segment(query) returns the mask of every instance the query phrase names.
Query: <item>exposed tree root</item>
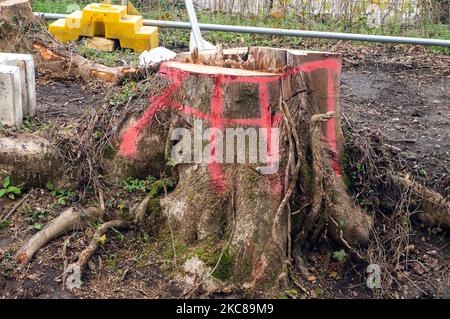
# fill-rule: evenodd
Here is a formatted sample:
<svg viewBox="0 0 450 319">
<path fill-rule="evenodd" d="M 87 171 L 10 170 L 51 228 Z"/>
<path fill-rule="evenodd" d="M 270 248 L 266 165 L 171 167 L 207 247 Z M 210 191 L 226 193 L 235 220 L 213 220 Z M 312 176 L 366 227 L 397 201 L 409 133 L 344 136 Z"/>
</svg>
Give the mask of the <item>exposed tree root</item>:
<svg viewBox="0 0 450 319">
<path fill-rule="evenodd" d="M 77 261 L 69 265 L 65 265 L 65 271 L 64 276 L 67 277 L 63 284 L 64 287 L 70 290 L 81 287 L 83 272 L 89 260 L 95 253 L 102 240 L 102 236 L 107 233 L 111 229 L 120 228 L 124 228 L 128 229 L 133 227 L 135 225 L 142 225 L 150 207 L 151 199 L 148 195 L 145 199 L 135 206 L 131 211 L 134 216 L 134 221 L 130 222 L 125 220 L 115 220 L 104 223 L 98 228 L 91 241 L 88 247 L 81 252 Z"/>
<path fill-rule="evenodd" d="M 104 209 L 99 207 L 91 207 L 84 210 L 80 209 L 70 208 L 63 212 L 63 213 L 53 220 L 40 231 L 30 238 L 25 245 L 22 246 L 16 254 L 15 259 L 19 265 L 24 266 L 31 260 L 35 253 L 49 242 L 65 233 L 79 229 L 83 227 L 83 223 L 90 219 L 99 219 L 103 216 Z"/>
<path fill-rule="evenodd" d="M 295 124 L 290 113 L 289 108 L 285 102 L 281 102 L 280 105 L 287 130 L 289 140 L 290 148 L 290 152 L 287 166 L 285 176 L 285 194 L 283 199 L 279 206 L 275 215 L 275 218 L 272 229 L 272 237 L 274 242 L 278 242 L 276 237 L 278 233 L 277 228 L 279 225 L 279 220 L 281 215 L 285 210 L 288 205 L 289 207 L 289 202 L 297 184 L 299 174 L 301 166 L 301 163 L 299 159 L 301 150 L 300 145 L 298 132 Z M 293 138 L 295 142 L 295 150 L 297 153 L 297 159 L 294 153 Z M 292 176 L 292 179 L 289 184 L 289 176 Z M 294 167 L 292 170 L 292 165 Z M 282 251 L 284 250 L 282 247 Z"/>
<path fill-rule="evenodd" d="M 146 197 L 142 202 L 135 206 L 132 210 L 134 212 L 135 216 L 134 222 L 136 225 L 140 225 L 143 223 L 145 216 L 148 212 L 150 205 L 151 198 L 148 196 L 146 196 Z"/>
<path fill-rule="evenodd" d="M 420 208 L 420 210 L 417 215 L 421 221 L 431 226 L 438 226 L 450 229 L 450 202 L 439 193 L 413 180 L 408 176 L 392 176 L 393 184 L 402 192 L 410 189 L 412 200 L 417 202 Z"/>
<path fill-rule="evenodd" d="M 304 220 L 302 229 L 298 235 L 296 241 L 296 243 L 302 246 L 307 238 L 308 238 L 313 227 L 324 223 L 318 223 L 321 213 L 323 210 L 324 187 L 324 177 L 325 179 L 322 149 L 320 143 L 320 123 L 329 121 L 333 117 L 334 113 L 330 112 L 326 114 L 320 114 L 314 115 L 311 119 L 311 125 L 310 129 L 311 137 L 311 149 L 313 160 L 312 168 L 313 172 L 311 210 Z M 327 216 L 322 216 L 323 221 L 327 219 Z"/>
<path fill-rule="evenodd" d="M 126 221 L 122 220 L 115 220 L 104 223 L 97 230 L 91 241 L 89 246 L 85 249 L 80 254 L 77 262 L 69 265 L 67 268 L 67 272 L 70 273 L 67 279 L 66 287 L 69 289 L 78 288 L 81 286 L 81 281 L 82 275 L 88 261 L 94 254 L 98 247 L 101 242 L 101 237 L 109 230 L 115 228 L 129 228 L 131 224 Z"/>
</svg>

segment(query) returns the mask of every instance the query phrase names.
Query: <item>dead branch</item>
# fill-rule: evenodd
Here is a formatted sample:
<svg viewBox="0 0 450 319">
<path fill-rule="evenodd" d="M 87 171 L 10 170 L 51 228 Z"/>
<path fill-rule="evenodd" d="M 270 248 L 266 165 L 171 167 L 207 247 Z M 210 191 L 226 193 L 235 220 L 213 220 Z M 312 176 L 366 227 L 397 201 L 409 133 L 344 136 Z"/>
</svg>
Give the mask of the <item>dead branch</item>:
<svg viewBox="0 0 450 319">
<path fill-rule="evenodd" d="M 61 76 L 61 72 L 77 77 L 77 76 L 81 77 L 84 81 L 98 80 L 108 85 L 116 85 L 121 83 L 122 79 L 137 76 L 141 70 L 132 66 L 114 67 L 110 67 L 93 62 L 79 55 L 74 54 L 68 55 L 68 53 L 54 49 L 41 42 L 35 41 L 32 46 L 32 47 L 38 51 L 40 59 L 47 62 L 44 67 L 53 74 L 50 76 Z"/>
<path fill-rule="evenodd" d="M 70 208 L 65 211 L 28 240 L 25 245 L 22 246 L 16 254 L 15 259 L 18 264 L 22 266 L 26 265 L 31 260 L 35 253 L 49 242 L 65 233 L 82 228 L 88 219 L 99 219 L 102 217 L 104 210 L 98 207 L 91 207 L 84 210 L 80 209 Z"/>
<path fill-rule="evenodd" d="M 431 226 L 436 226 L 450 228 L 450 202 L 439 193 L 411 179 L 410 176 L 397 176 L 393 175 L 392 178 L 394 185 L 402 192 L 409 189 L 411 190 L 411 197 L 419 202 L 421 210 L 417 215 L 421 221 Z"/>
<path fill-rule="evenodd" d="M 122 220 L 114 220 L 105 223 L 100 226 L 97 230 L 91 241 L 89 246 L 84 250 L 80 253 L 79 258 L 77 262 L 68 266 L 67 269 L 68 273 L 71 268 L 73 272 L 68 276 L 66 285 L 68 289 L 78 288 L 82 281 L 76 282 L 78 281 L 73 280 L 73 277 L 82 278 L 82 275 L 88 261 L 93 256 L 99 245 L 101 241 L 101 237 L 109 230 L 115 228 L 129 228 L 130 224 L 126 221 Z"/>
</svg>

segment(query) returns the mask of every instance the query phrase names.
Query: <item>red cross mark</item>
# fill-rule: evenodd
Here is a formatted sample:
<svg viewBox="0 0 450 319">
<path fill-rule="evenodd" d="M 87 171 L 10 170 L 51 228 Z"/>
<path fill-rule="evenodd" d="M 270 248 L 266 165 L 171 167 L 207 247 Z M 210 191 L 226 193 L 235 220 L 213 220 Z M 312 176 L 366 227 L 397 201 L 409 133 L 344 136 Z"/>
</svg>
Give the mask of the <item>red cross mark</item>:
<svg viewBox="0 0 450 319">
<path fill-rule="evenodd" d="M 210 113 L 205 113 L 187 105 L 176 102 L 172 99 L 192 73 L 191 72 L 168 67 L 166 63 L 162 64 L 159 73 L 169 79 L 171 83 L 162 94 L 151 98 L 149 107 L 138 121 L 124 133 L 120 147 L 119 154 L 125 157 L 134 157 L 137 152 L 137 147 L 141 133 L 146 126 L 151 125 L 153 119 L 159 111 L 169 108 L 208 122 L 211 128 L 221 129 L 228 124 L 236 124 L 244 126 L 254 126 L 267 129 L 268 135 L 268 153 L 270 158 L 270 129 L 279 126 L 282 118 L 280 112 L 271 117 L 268 84 L 301 72 L 310 73 L 319 70 L 327 70 L 327 103 L 329 112 L 335 112 L 333 74 L 340 74 L 340 64 L 336 58 L 330 57 L 323 60 L 307 62 L 279 75 L 269 76 L 238 76 L 222 74 L 199 74 L 199 75 L 214 78 L 214 88 L 212 94 Z M 245 118 L 231 119 L 223 117 L 223 86 L 230 83 L 253 83 L 258 84 L 260 117 L 256 118 Z M 341 176 L 341 169 L 337 157 L 337 150 L 335 128 L 335 120 L 332 119 L 326 123 L 327 127 L 325 136 L 332 154 L 332 167 L 335 175 Z M 214 162 L 208 165 L 211 180 L 220 190 L 225 188 L 224 172 L 221 164 Z M 214 133 L 210 133 L 210 143 L 214 143 L 215 139 Z"/>
</svg>

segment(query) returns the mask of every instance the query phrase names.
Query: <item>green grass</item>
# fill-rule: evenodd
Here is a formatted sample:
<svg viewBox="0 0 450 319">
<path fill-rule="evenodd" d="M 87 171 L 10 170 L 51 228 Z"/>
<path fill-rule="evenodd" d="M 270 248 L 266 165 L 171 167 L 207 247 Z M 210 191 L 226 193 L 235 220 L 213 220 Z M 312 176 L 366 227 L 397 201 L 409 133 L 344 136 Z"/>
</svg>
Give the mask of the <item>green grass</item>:
<svg viewBox="0 0 450 319">
<path fill-rule="evenodd" d="M 371 29 L 367 28 L 365 17 L 348 21 L 327 16 L 322 16 L 318 18 L 306 16 L 294 11 L 288 11 L 284 17 L 278 20 L 266 15 L 248 18 L 237 15 L 203 10 L 197 10 L 198 19 L 202 23 L 267 27 L 275 28 L 298 29 L 322 31 L 347 32 L 366 34 L 390 35 L 446 39 L 450 39 L 450 31 L 449 26 L 442 24 L 401 26 L 392 22 L 380 29 Z M 279 37 L 221 32 L 205 32 L 205 38 L 212 43 L 225 43 L 235 46 L 243 45 L 248 46 L 255 45 L 290 46 L 294 47 L 300 44 L 303 39 L 292 37 Z M 183 4 L 179 3 L 174 5 L 161 2 L 156 5 L 152 5 L 148 2 L 143 2 L 142 6 L 138 8 L 146 19 L 170 20 L 179 21 L 188 21 L 188 16 Z M 76 4 L 82 6 L 93 1 L 69 0 L 56 1 L 46 0 L 32 0 L 33 10 L 38 11 L 60 13 L 68 13 L 69 4 Z M 160 44 L 173 49 L 189 47 L 189 34 L 187 30 L 172 29 L 160 31 Z M 431 47 L 431 51 L 450 54 L 450 49 L 442 47 Z"/>
<path fill-rule="evenodd" d="M 38 12 L 45 12 L 58 13 L 67 14 L 72 12 L 71 7 L 73 10 L 73 5 L 77 5 L 81 7 L 85 6 L 87 2 L 88 3 L 93 1 L 68 0 L 32 0 L 32 5 L 33 11 Z"/>
<path fill-rule="evenodd" d="M 134 65 L 138 64 L 139 60 L 139 53 L 135 53 L 133 50 L 127 49 L 118 49 L 113 52 L 105 52 L 93 49 L 87 48 L 83 38 L 81 46 L 77 48 L 77 53 L 83 56 L 88 59 L 104 65 L 113 67 L 119 65 L 130 64 Z"/>
</svg>

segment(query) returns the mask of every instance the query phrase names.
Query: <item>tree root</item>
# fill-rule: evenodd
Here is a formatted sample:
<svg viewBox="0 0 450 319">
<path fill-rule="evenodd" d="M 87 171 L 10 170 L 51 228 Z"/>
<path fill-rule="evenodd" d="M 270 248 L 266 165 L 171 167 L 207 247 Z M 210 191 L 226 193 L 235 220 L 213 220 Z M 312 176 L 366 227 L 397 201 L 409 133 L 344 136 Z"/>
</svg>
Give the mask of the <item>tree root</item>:
<svg viewBox="0 0 450 319">
<path fill-rule="evenodd" d="M 326 114 L 319 114 L 312 116 L 310 130 L 311 138 L 312 166 L 313 184 L 312 193 L 311 210 L 304 220 L 302 229 L 297 238 L 296 243 L 302 246 L 314 226 L 315 228 L 320 217 L 320 214 L 322 210 L 324 195 L 324 169 L 322 148 L 320 146 L 320 123 L 329 121 L 333 117 L 334 113 L 330 112 Z M 326 216 L 322 219 L 326 220 Z"/>
<path fill-rule="evenodd" d="M 80 254 L 77 262 L 69 265 L 66 270 L 69 274 L 67 277 L 66 287 L 70 290 L 81 287 L 81 281 L 82 275 L 88 261 L 93 255 L 101 242 L 101 237 L 109 230 L 113 228 L 130 228 L 130 224 L 126 221 L 122 220 L 114 220 L 105 223 L 100 226 L 97 230 L 91 241 L 89 246 L 84 250 Z"/>
<path fill-rule="evenodd" d="M 432 226 L 437 226 L 450 229 L 450 202 L 439 193 L 411 179 L 410 176 L 400 176 L 392 175 L 391 178 L 395 187 L 399 189 L 402 192 L 406 190 L 411 190 L 411 195 L 412 199 L 417 201 L 421 210 L 417 215 L 422 222 Z"/>
<path fill-rule="evenodd" d="M 151 198 L 149 196 L 145 196 L 147 197 L 140 203 L 135 206 L 132 210 L 135 216 L 134 222 L 136 225 L 140 225 L 143 223 L 145 216 L 148 212 L 150 205 Z"/>
<path fill-rule="evenodd" d="M 78 229 L 83 228 L 83 224 L 85 224 L 86 220 L 93 219 L 101 219 L 105 208 L 99 207 L 91 207 L 84 210 L 80 209 L 70 208 L 63 212 L 63 213 L 53 220 L 42 230 L 37 233 L 28 240 L 26 244 L 22 246 L 16 254 L 15 259 L 20 266 L 24 266 L 30 261 L 37 251 L 43 247 L 49 242 L 67 232 L 74 231 Z"/>
<path fill-rule="evenodd" d="M 107 233 L 110 229 L 121 228 L 129 229 L 136 225 L 138 226 L 143 224 L 145 217 L 149 210 L 151 199 L 148 195 L 145 199 L 132 208 L 131 212 L 134 214 L 134 219 L 132 223 L 124 220 L 115 220 L 104 223 L 98 228 L 91 241 L 88 247 L 81 252 L 76 263 L 73 263 L 65 267 L 65 276 L 67 277 L 64 284 L 64 287 L 70 290 L 81 287 L 82 281 L 81 282 L 84 270 L 89 260 L 94 254 L 102 241 L 102 236 Z"/>
<path fill-rule="evenodd" d="M 280 104 L 280 108 L 283 114 L 283 118 L 288 131 L 287 133 L 289 138 L 290 144 L 290 152 L 287 166 L 285 176 L 285 194 L 283 199 L 279 206 L 275 215 L 275 218 L 272 229 L 272 238 L 274 242 L 278 242 L 277 235 L 277 228 L 279 225 L 279 221 L 280 217 L 285 210 L 288 205 L 297 184 L 299 174 L 301 166 L 301 162 L 298 158 L 296 159 L 294 152 L 292 142 L 294 137 L 295 145 L 295 151 L 297 152 L 297 156 L 301 158 L 301 151 L 299 139 L 299 135 L 294 122 L 290 113 L 289 108 L 286 103 L 282 101 Z M 292 179 L 290 183 L 288 176 L 291 175 Z M 294 167 L 292 170 L 292 165 Z M 283 251 L 284 249 L 281 247 Z"/>
</svg>

